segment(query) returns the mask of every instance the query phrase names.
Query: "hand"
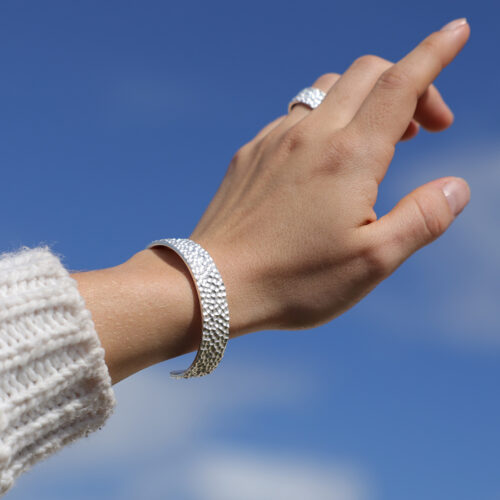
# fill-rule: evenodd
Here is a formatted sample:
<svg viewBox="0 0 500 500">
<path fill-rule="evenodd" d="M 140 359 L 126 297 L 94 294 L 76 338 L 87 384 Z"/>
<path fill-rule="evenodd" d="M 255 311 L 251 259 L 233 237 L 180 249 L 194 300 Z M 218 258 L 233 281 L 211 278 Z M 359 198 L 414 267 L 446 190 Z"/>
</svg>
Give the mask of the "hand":
<svg viewBox="0 0 500 500">
<path fill-rule="evenodd" d="M 403 198 L 389 213 L 378 219 L 373 209 L 380 184 L 393 157 L 397 141 L 415 136 L 419 124 L 429 130 L 442 130 L 451 124 L 453 116 L 432 84 L 442 69 L 451 62 L 467 41 L 471 29 L 463 19 L 449 28 L 433 33 L 396 64 L 371 56 L 364 56 L 355 61 L 343 75 L 324 75 L 313 85 L 329 92 L 322 104 L 314 110 L 297 104 L 289 114 L 274 121 L 237 152 L 217 193 L 191 236 L 211 253 L 226 283 L 233 336 L 261 329 L 289 329 L 311 327 L 327 322 L 351 307 L 396 269 L 410 255 L 442 234 L 470 199 L 469 187 L 463 179 L 446 177 L 425 184 Z"/>
</svg>

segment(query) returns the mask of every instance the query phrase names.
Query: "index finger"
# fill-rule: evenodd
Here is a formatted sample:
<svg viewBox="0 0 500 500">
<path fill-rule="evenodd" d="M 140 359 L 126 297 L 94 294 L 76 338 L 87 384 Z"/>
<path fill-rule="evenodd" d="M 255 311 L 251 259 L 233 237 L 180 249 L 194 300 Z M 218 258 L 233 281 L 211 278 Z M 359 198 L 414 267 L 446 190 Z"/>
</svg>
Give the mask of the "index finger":
<svg viewBox="0 0 500 500">
<path fill-rule="evenodd" d="M 374 140 L 395 145 L 399 140 L 407 128 L 414 114 L 419 98 L 439 74 L 456 56 L 466 43 L 470 33 L 470 29 L 465 17 L 452 22 L 425 38 L 421 43 L 398 62 L 382 73 L 370 93 L 361 105 L 353 119 L 347 126 L 368 140 Z"/>
</svg>

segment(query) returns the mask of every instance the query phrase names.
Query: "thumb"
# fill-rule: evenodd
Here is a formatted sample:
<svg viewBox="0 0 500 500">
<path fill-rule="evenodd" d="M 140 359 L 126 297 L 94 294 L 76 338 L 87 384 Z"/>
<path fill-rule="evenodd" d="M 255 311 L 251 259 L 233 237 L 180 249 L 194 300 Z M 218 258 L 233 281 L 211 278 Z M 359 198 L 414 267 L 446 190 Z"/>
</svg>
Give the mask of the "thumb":
<svg viewBox="0 0 500 500">
<path fill-rule="evenodd" d="M 470 188 L 464 179 L 456 177 L 445 177 L 430 182 L 419 187 L 400 200 L 392 210 L 378 220 L 365 227 L 372 232 L 369 238 L 378 243 L 379 248 L 383 248 L 385 264 L 390 272 L 394 270 L 405 260 L 417 250 L 430 243 L 443 234 L 470 200 Z"/>
</svg>

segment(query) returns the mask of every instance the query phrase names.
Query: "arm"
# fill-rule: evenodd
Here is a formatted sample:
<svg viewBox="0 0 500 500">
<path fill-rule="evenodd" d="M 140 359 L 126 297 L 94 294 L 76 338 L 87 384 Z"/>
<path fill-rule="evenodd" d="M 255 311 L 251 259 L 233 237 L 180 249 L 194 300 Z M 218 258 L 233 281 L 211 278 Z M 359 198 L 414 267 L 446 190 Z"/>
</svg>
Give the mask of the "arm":
<svg viewBox="0 0 500 500">
<path fill-rule="evenodd" d="M 460 20 L 447 29 L 432 34 L 396 65 L 370 55 L 360 58 L 342 75 L 324 75 L 314 84 L 329 94 L 315 111 L 296 105 L 289 114 L 268 125 L 236 154 L 217 193 L 190 237 L 210 253 L 225 282 L 231 319 L 231 336 L 269 328 L 294 329 L 312 327 L 329 321 L 357 303 L 413 253 L 443 234 L 470 199 L 466 181 L 451 176 L 431 181 L 405 196 L 389 213 L 378 219 L 373 209 L 378 191 L 399 140 L 414 137 L 420 126 L 433 131 L 446 129 L 454 118 L 432 83 L 443 67 L 450 63 L 467 41 L 470 27 Z M 150 365 L 197 349 L 201 328 L 198 301 L 190 275 L 179 258 L 166 249 L 144 250 L 114 268 L 73 274 L 72 279 L 56 257 L 43 247 L 0 258 L 0 483 L 0 494 L 8 490 L 20 473 L 63 446 L 103 426 L 115 403 L 110 385 Z"/>
<path fill-rule="evenodd" d="M 92 316 L 96 329 L 105 352 L 105 359 L 113 384 L 151 365 L 197 350 L 201 336 L 201 315 L 196 289 L 188 270 L 177 254 L 165 248 L 159 248 L 141 250 L 124 263 L 111 268 L 72 274 Z M 257 325 L 249 323 L 255 316 L 242 294 L 242 282 L 236 274 L 236 268 L 231 269 L 226 263 L 223 267 L 226 287 L 230 289 L 228 300 L 232 316 L 230 336 L 233 338 L 256 329 Z M 225 257 L 217 255 L 219 262 Z M 211 250 L 212 255 L 217 252 Z"/>
<path fill-rule="evenodd" d="M 444 130 L 453 122 L 453 115 L 432 83 L 443 67 L 450 63 L 467 41 L 470 27 L 461 19 L 447 29 L 433 33 L 396 65 L 371 55 L 360 58 L 342 75 L 323 75 L 314 85 L 329 93 L 316 111 L 296 105 L 289 114 L 268 125 L 235 156 L 217 193 L 191 236 L 211 254 L 225 282 L 231 320 L 231 336 L 268 328 L 308 328 L 327 322 L 354 305 L 414 252 L 440 236 L 469 201 L 469 189 L 464 179 L 445 177 L 425 184 L 403 198 L 392 211 L 378 219 L 373 209 L 380 184 L 392 159 L 397 141 L 415 136 L 420 125 L 432 131 Z M 116 382 L 145 367 L 196 349 L 200 338 L 200 313 L 195 288 L 182 261 L 167 249 L 143 250 L 123 264 L 111 269 L 74 274 L 79 288 L 91 312 L 104 348 L 112 380 Z"/>
<path fill-rule="evenodd" d="M 371 55 L 358 59 L 342 76 L 333 74 L 321 76 L 314 85 L 328 92 L 325 101 L 314 111 L 299 106 L 266 127 L 235 156 L 217 193 L 191 237 L 210 253 L 223 277 L 226 286 L 231 320 L 231 337 L 267 328 L 295 329 L 312 327 L 327 322 L 354 305 L 412 254 L 444 233 L 469 200 L 469 188 L 463 179 L 449 177 L 437 179 L 420 187 L 402 199 L 391 212 L 378 219 L 373 209 L 378 188 L 392 159 L 397 141 L 414 137 L 420 125 L 432 131 L 444 130 L 453 122 L 453 115 L 432 83 L 441 69 L 451 62 L 466 42 L 469 34 L 468 24 L 458 20 L 451 28 L 433 33 L 396 65 Z M 198 301 L 191 277 L 180 259 L 166 248 L 141 251 L 125 263 L 110 269 L 75 274 L 79 288 L 91 312 L 106 353 L 106 361 L 114 383 L 150 365 L 195 350 L 199 343 L 201 327 Z"/>
</svg>

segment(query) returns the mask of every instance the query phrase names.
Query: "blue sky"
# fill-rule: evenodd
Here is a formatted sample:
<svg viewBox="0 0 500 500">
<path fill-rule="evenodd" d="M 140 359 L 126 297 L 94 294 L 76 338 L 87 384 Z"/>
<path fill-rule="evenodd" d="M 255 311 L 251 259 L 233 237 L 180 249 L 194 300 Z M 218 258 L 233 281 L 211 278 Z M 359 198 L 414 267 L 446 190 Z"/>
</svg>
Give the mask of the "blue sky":
<svg viewBox="0 0 500 500">
<path fill-rule="evenodd" d="M 295 332 L 262 332 L 231 341 L 221 366 L 210 378 L 185 382 L 168 379 L 168 371 L 189 364 L 192 355 L 156 366 L 116 385 L 118 408 L 104 429 L 32 469 L 6 497 L 12 499 L 99 499 L 248 500 L 252 499 L 377 500 L 499 499 L 500 436 L 498 382 L 500 375 L 500 274 L 498 214 L 500 177 L 498 27 L 499 8 L 492 1 L 352 2 L 239 1 L 125 2 L 4 0 L 0 6 L 0 162 L 2 176 L 0 210 L 4 215 L 0 244 L 5 251 L 47 243 L 62 256 L 69 269 L 95 269 L 120 263 L 158 237 L 188 237 L 215 192 L 235 151 L 273 118 L 286 112 L 288 99 L 324 72 L 343 72 L 356 57 L 371 52 L 395 62 L 427 34 L 454 18 L 468 16 L 473 33 L 466 48 L 435 82 L 457 117 L 451 129 L 437 135 L 422 131 L 415 140 L 399 146 L 375 207 L 380 216 L 417 185 L 444 175 L 461 175 L 470 182 L 472 197 L 470 205 L 441 239 L 418 253 L 357 306 L 333 322 L 315 330 Z"/>
</svg>

